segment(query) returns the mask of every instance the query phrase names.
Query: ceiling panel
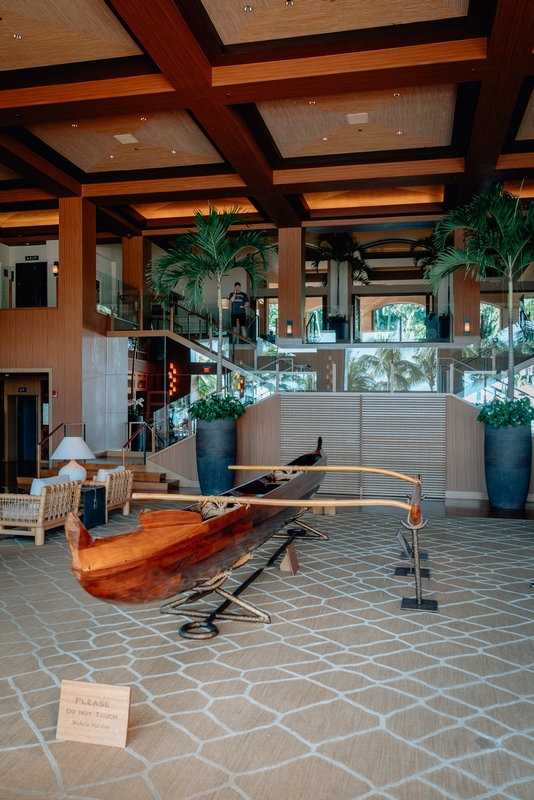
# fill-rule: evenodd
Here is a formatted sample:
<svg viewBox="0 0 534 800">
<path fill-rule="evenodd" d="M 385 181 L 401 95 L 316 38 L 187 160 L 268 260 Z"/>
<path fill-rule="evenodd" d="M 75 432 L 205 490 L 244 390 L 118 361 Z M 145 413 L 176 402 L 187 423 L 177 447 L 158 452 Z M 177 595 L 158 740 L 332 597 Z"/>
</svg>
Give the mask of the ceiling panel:
<svg viewBox="0 0 534 800">
<path fill-rule="evenodd" d="M 10 70 L 139 55 L 142 51 L 125 30 L 103 0 L 0 0 L 0 70 Z"/>
<path fill-rule="evenodd" d="M 516 137 L 517 140 L 525 140 L 534 139 L 534 90 L 531 94 L 528 104 Z"/>
<path fill-rule="evenodd" d="M 397 150 L 451 145 L 456 97 L 456 85 L 449 85 L 346 94 L 321 97 L 258 102 L 257 106 L 283 158 Z M 348 115 L 367 116 L 368 121 L 350 124 Z"/>
<path fill-rule="evenodd" d="M 203 214 L 207 214 L 209 206 L 220 212 L 224 210 L 228 211 L 238 206 L 242 213 L 257 213 L 257 210 L 247 198 L 240 197 L 238 198 L 221 198 L 210 201 L 206 200 L 137 204 L 131 207 L 147 220 L 158 219 L 165 219 L 188 218 L 194 216 L 195 211 L 200 210 Z"/>
<path fill-rule="evenodd" d="M 281 39 L 405 24 L 466 16 L 469 8 L 469 0 L 296 0 L 289 6 L 285 0 L 249 0 L 250 4 L 236 0 L 201 0 L 224 45 Z"/>
<path fill-rule="evenodd" d="M 444 187 L 439 185 L 417 186 L 380 189 L 374 189 L 350 191 L 338 191 L 305 193 L 303 197 L 310 210 L 345 209 L 364 207 L 390 206 L 395 205 L 408 205 L 428 203 L 438 203 L 443 202 L 444 194 Z"/>
<path fill-rule="evenodd" d="M 63 123 L 52 123 L 29 126 L 29 130 L 49 146 L 87 173 L 179 167 L 193 165 L 221 163 L 223 160 L 186 111 L 169 111 L 141 117 L 137 115 L 121 116 Z M 125 143 L 120 142 L 117 136 L 121 137 Z"/>
</svg>

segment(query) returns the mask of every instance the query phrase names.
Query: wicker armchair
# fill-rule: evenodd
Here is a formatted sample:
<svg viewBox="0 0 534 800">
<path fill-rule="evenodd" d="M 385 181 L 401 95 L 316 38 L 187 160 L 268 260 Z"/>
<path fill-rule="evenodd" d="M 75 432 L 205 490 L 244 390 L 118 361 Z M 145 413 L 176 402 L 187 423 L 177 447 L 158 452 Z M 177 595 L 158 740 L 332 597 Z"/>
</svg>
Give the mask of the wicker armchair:
<svg viewBox="0 0 534 800">
<path fill-rule="evenodd" d="M 34 536 L 36 545 L 43 545 L 45 541 L 45 530 L 61 526 L 70 512 L 78 513 L 81 491 L 81 481 L 70 481 L 44 487 L 40 495 L 18 494 L 0 494 L 0 534 Z"/>
<path fill-rule="evenodd" d="M 128 470 L 121 472 L 111 472 L 107 474 L 105 482 L 99 482 L 94 479 L 89 485 L 105 486 L 106 492 L 106 524 L 108 521 L 109 511 L 116 508 L 122 508 L 122 513 L 127 516 L 130 512 L 130 503 L 133 486 L 133 472 Z"/>
</svg>

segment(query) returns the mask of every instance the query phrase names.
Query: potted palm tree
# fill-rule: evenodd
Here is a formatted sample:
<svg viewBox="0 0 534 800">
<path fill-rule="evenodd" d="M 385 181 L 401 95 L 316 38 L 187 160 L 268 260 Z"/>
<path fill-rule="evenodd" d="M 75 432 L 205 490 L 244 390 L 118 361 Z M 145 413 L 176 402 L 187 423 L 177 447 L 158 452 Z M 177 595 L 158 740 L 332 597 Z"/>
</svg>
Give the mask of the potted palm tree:
<svg viewBox="0 0 534 800">
<path fill-rule="evenodd" d="M 501 400 L 496 398 L 483 406 L 477 419 L 479 423 L 485 424 L 485 437 L 484 442 L 486 486 L 491 507 L 503 509 L 522 509 L 525 505 L 530 484 L 532 449 L 532 437 L 531 424 L 534 417 L 534 410 L 528 398 L 510 400 Z"/>
<path fill-rule="evenodd" d="M 341 303 L 341 296 L 340 277 L 341 265 L 346 263 L 351 271 L 352 282 L 359 282 L 363 284 L 369 284 L 370 266 L 363 256 L 365 252 L 364 246 L 353 237 L 350 232 L 337 232 L 332 233 L 318 234 L 315 241 L 315 257 L 312 262 L 312 266 L 317 270 L 321 262 L 328 261 L 335 263 L 337 269 L 334 300 L 336 310 L 327 317 L 327 329 L 336 331 L 336 339 L 347 339 L 347 316 L 340 307 Z"/>
<path fill-rule="evenodd" d="M 226 467 L 235 461 L 236 420 L 241 413 L 235 403 L 244 410 L 239 401 L 222 397 L 222 338 L 223 328 L 222 281 L 235 268 L 244 269 L 249 276 L 253 294 L 264 286 L 269 266 L 269 258 L 275 247 L 270 240 L 259 230 L 238 230 L 230 232 L 231 227 L 243 223 L 239 207 L 219 212 L 210 206 L 206 215 L 199 211 L 194 212 L 196 228 L 178 236 L 167 253 L 153 260 L 149 266 L 148 282 L 152 290 L 162 297 L 163 305 L 168 308 L 171 293 L 177 284 L 186 306 L 199 312 L 204 304 L 204 290 L 208 282 L 214 282 L 217 290 L 218 330 L 216 394 L 197 403 L 192 409 L 197 425 L 196 441 L 197 461 L 201 490 L 205 493 L 216 494 L 232 487 L 232 475 Z M 205 468 L 211 476 L 215 473 L 215 479 L 204 477 Z M 211 461 L 216 461 L 218 466 L 213 471 Z"/>
<path fill-rule="evenodd" d="M 483 281 L 490 272 L 502 277 L 507 281 L 508 306 L 508 359 L 507 398 L 513 399 L 514 393 L 513 283 L 534 259 L 534 204 L 527 210 L 520 204 L 520 197 L 508 192 L 501 183 L 490 190 L 482 190 L 473 197 L 470 203 L 442 217 L 435 226 L 434 241 L 440 253 L 426 272 L 425 279 L 435 294 L 443 278 L 459 271 Z M 464 249 L 448 245 L 449 235 L 456 230 L 464 230 Z"/>
</svg>

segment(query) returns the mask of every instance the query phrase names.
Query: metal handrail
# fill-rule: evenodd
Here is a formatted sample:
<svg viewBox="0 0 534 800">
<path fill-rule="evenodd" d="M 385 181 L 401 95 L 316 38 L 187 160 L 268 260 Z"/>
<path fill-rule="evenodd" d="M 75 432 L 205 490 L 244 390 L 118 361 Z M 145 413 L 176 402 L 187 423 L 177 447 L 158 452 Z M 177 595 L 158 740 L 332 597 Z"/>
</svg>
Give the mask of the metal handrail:
<svg viewBox="0 0 534 800">
<path fill-rule="evenodd" d="M 133 434 L 129 438 L 126 443 L 122 447 L 122 465 L 125 466 L 126 449 L 131 443 L 139 434 L 143 430 L 146 428 L 152 432 L 154 436 L 154 442 L 155 437 L 159 438 L 165 446 L 165 440 L 161 437 L 156 428 L 155 425 L 151 425 L 146 422 L 142 422 Z M 144 445 L 144 463 L 146 466 L 146 455 L 147 451 L 146 446 L 146 438 L 145 436 Z"/>
</svg>

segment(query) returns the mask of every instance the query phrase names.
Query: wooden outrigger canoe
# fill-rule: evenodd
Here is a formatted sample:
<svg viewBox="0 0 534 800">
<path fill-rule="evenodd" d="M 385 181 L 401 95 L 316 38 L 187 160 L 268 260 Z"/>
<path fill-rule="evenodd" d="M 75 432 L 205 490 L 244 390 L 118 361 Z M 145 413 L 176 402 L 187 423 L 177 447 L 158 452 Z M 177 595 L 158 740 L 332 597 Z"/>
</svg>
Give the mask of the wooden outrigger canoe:
<svg viewBox="0 0 534 800">
<path fill-rule="evenodd" d="M 237 487 L 223 496 L 229 500 L 226 508 L 216 516 L 205 519 L 196 506 L 181 510 L 163 510 L 139 514 L 141 530 L 103 539 L 93 539 L 76 515 L 70 513 L 64 527 L 72 553 L 72 569 L 77 580 L 88 593 L 105 601 L 138 604 L 172 597 L 210 580 L 218 573 L 233 566 L 244 556 L 264 543 L 298 512 L 298 506 L 246 506 L 246 497 L 302 501 L 313 496 L 322 482 L 324 472 L 299 472 L 287 475 L 267 474 Z M 318 445 L 318 450 L 295 459 L 288 466 L 326 466 L 327 459 Z M 232 504 L 233 497 L 240 505 Z"/>
</svg>

